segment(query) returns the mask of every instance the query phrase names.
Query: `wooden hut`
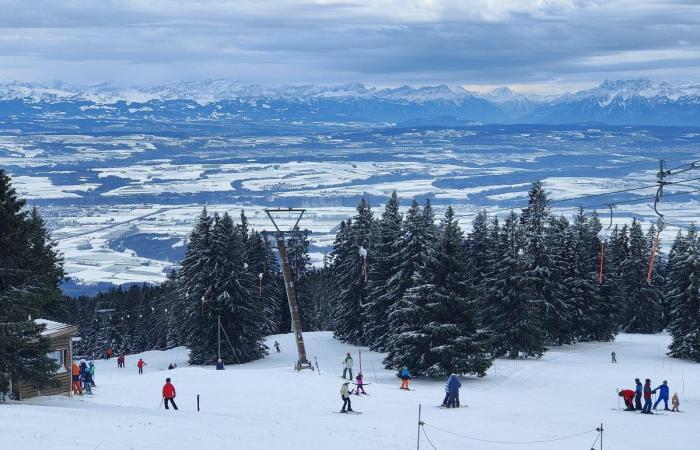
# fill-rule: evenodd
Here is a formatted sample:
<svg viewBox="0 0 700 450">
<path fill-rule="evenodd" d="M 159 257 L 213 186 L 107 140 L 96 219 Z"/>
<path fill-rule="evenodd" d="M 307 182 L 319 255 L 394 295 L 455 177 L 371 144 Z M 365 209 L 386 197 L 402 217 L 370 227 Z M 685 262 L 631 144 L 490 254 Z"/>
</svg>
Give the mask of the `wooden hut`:
<svg viewBox="0 0 700 450">
<path fill-rule="evenodd" d="M 49 354 L 56 362 L 59 365 L 53 377 L 60 383 L 57 387 L 49 386 L 39 389 L 34 386 L 30 383 L 26 383 L 21 380 L 13 380 L 12 389 L 15 396 L 18 400 L 26 399 L 44 395 L 70 395 L 71 390 L 72 339 L 78 328 L 75 326 L 43 319 L 36 319 L 34 323 L 45 325 L 45 330 L 41 333 L 49 342 Z"/>
</svg>

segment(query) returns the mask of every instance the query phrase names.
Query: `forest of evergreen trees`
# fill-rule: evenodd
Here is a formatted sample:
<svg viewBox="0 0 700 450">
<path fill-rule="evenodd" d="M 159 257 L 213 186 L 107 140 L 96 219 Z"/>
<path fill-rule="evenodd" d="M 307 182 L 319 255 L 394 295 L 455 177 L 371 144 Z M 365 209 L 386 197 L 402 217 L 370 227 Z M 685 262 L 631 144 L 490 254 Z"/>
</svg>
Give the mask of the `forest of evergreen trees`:
<svg viewBox="0 0 700 450">
<path fill-rule="evenodd" d="M 423 205 L 414 200 L 404 215 L 394 192 L 377 218 L 365 198 L 361 200 L 353 217 L 339 224 L 333 248 L 320 268 L 309 265 L 307 234 L 288 238 L 288 250 L 304 331 L 329 330 L 340 340 L 388 353 L 384 364 L 390 368 L 409 367 L 415 375 L 438 376 L 454 373 L 484 375 L 495 357 L 541 357 L 547 346 L 586 341 L 610 341 L 618 332 L 655 333 L 667 328 L 673 336 L 670 356 L 700 360 L 700 246 L 695 228 L 679 233 L 668 256 L 657 256 L 650 284 L 646 281 L 656 230 L 652 225 L 645 232 L 639 221 L 606 231 L 595 214 L 587 215 L 582 209 L 572 218 L 553 215 L 543 186 L 536 182 L 530 188 L 527 207 L 502 219 L 479 212 L 469 233 L 463 233 L 451 207 L 437 219 L 428 198 Z M 267 351 L 262 338 L 268 334 L 290 332 L 290 319 L 281 273 L 271 237 L 250 228 L 243 212 L 237 224 L 228 214 L 210 214 L 204 208 L 190 235 L 186 256 L 177 272 L 160 286 L 136 286 L 69 301 L 68 312 L 79 325 L 82 339 L 77 351 L 97 357 L 109 346 L 116 352 L 135 352 L 185 345 L 191 349 L 191 364 L 212 364 L 217 358 L 217 317 L 228 336 L 221 348 L 225 363 L 242 363 L 263 357 Z M 604 268 L 600 273 L 601 240 L 604 236 Z"/>
</svg>

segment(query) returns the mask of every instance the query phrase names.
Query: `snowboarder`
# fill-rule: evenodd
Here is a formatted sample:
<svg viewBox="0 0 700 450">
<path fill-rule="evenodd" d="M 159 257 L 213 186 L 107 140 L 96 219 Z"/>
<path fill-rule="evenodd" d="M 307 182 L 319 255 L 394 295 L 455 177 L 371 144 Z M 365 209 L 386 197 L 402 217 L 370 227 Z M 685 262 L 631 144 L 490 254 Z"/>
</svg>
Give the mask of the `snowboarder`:
<svg viewBox="0 0 700 450">
<path fill-rule="evenodd" d="M 648 414 L 654 414 L 651 412 L 652 404 L 652 396 L 651 379 L 645 379 L 645 383 L 643 389 L 643 394 L 645 402 L 641 413 Z"/>
<path fill-rule="evenodd" d="M 88 365 L 88 369 L 87 369 L 90 373 L 91 383 L 94 388 L 96 385 L 94 379 L 95 381 L 95 367 L 94 362 L 90 361 Z"/>
<path fill-rule="evenodd" d="M 348 386 L 350 382 L 346 380 L 343 384 L 340 390 L 341 397 L 343 401 L 343 405 L 340 413 L 354 412 L 351 406 L 350 394 L 352 393 Z M 347 405 L 347 411 L 345 410 Z"/>
<path fill-rule="evenodd" d="M 642 406 L 641 402 L 643 387 L 638 377 L 635 380 L 635 410 L 642 410 Z"/>
<path fill-rule="evenodd" d="M 74 361 L 71 368 L 72 378 L 72 391 L 74 395 L 82 395 L 82 388 L 80 378 L 80 369 L 77 363 Z"/>
<path fill-rule="evenodd" d="M 453 373 L 448 380 L 449 396 L 447 404 L 447 407 L 455 408 L 460 406 L 459 395 L 459 390 L 461 387 L 461 383 L 457 375 Z"/>
<path fill-rule="evenodd" d="M 119 355 L 117 359 L 118 364 L 118 368 L 124 368 L 125 366 L 125 356 L 123 353 Z"/>
<path fill-rule="evenodd" d="M 667 380 L 663 380 L 662 384 L 652 391 L 653 394 L 659 391 L 659 396 L 653 406 L 653 408 L 655 411 L 659 403 L 663 400 L 665 406 L 664 410 L 668 411 L 669 389 L 667 382 Z"/>
<path fill-rule="evenodd" d="M 406 366 L 403 366 L 398 375 L 402 380 L 402 383 L 400 388 L 406 390 L 410 390 L 409 387 L 409 380 L 411 379 L 411 375 Z"/>
<path fill-rule="evenodd" d="M 635 409 L 633 401 L 636 392 L 630 389 L 624 389 L 619 392 L 618 395 L 624 399 L 625 404 L 626 408 L 625 410 L 628 411 L 634 411 Z"/>
<path fill-rule="evenodd" d="M 174 385 L 171 384 L 171 378 L 166 378 L 166 382 L 162 389 L 162 395 L 164 400 L 165 410 L 169 409 L 168 402 L 170 402 L 175 410 L 179 410 L 173 399 L 176 397 L 176 391 Z"/>
<path fill-rule="evenodd" d="M 616 352 L 612 351 L 614 352 L 611 352 L 611 362 L 613 363 L 617 363 L 616 356 Z"/>
<path fill-rule="evenodd" d="M 347 372 L 348 373 L 349 371 L 349 375 L 348 380 L 352 380 L 353 376 L 352 370 L 353 366 L 353 360 L 351 354 L 348 352 L 346 355 L 346 357 L 343 362 L 343 366 L 344 368 L 342 378 L 346 379 L 345 378 Z"/>
<path fill-rule="evenodd" d="M 225 368 L 223 362 L 221 358 L 220 357 L 217 361 L 216 366 L 216 370 L 224 370 Z"/>
<path fill-rule="evenodd" d="M 364 387 L 364 385 L 362 372 L 359 372 L 356 377 L 356 386 L 355 391 L 356 395 L 360 396 L 360 393 L 367 395 L 369 395 L 365 392 Z"/>
<path fill-rule="evenodd" d="M 137 365 L 139 374 L 143 374 L 143 366 L 148 365 L 141 359 L 143 358 L 139 358 Z"/>
<path fill-rule="evenodd" d="M 672 405 L 672 411 L 675 412 L 680 412 L 679 409 L 679 398 L 677 393 L 674 393 L 674 394 L 671 399 Z"/>
<path fill-rule="evenodd" d="M 275 340 L 274 342 L 274 346 L 276 350 L 277 353 L 280 353 L 280 346 L 279 342 Z"/>
</svg>

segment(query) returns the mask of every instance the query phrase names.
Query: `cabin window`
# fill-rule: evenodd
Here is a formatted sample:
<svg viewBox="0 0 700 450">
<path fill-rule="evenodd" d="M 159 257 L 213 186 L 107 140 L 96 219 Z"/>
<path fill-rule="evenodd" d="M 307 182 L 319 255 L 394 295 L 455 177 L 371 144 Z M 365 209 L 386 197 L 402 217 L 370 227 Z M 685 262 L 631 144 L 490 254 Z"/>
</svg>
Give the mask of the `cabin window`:
<svg viewBox="0 0 700 450">
<path fill-rule="evenodd" d="M 65 363 L 65 354 L 66 350 L 60 349 L 61 350 L 56 350 L 48 353 L 48 355 L 58 366 L 55 371 L 55 373 L 61 373 L 66 372 Z"/>
</svg>

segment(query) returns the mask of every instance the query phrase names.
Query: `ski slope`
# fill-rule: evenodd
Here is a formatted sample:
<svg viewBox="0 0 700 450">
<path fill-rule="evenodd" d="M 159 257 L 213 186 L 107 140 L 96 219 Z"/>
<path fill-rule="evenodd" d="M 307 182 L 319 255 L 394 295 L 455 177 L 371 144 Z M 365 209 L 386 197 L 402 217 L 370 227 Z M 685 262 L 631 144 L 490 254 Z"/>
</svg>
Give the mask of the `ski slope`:
<svg viewBox="0 0 700 450">
<path fill-rule="evenodd" d="M 116 359 L 96 362 L 96 386 L 91 397 L 48 397 L 0 405 L 0 449 L 62 449 L 66 448 L 115 449 L 410 449 L 416 446 L 418 404 L 422 403 L 425 431 L 436 449 L 590 449 L 598 433 L 590 432 L 575 438 L 534 444 L 510 445 L 470 440 L 463 436 L 492 441 L 542 441 L 582 433 L 604 424 L 604 449 L 671 449 L 680 450 L 696 448 L 700 432 L 697 426 L 700 407 L 700 365 L 663 356 L 670 337 L 663 335 L 620 335 L 615 343 L 595 343 L 553 348 L 541 360 L 523 361 L 498 360 L 484 379 L 464 378 L 460 396 L 467 408 L 439 409 L 444 393 L 444 380 L 413 380 L 411 392 L 401 391 L 395 374 L 382 368 L 383 355 L 362 349 L 362 366 L 369 396 L 352 397 L 352 406 L 363 415 L 339 415 L 342 361 L 347 350 L 353 353 L 356 371 L 359 367 L 358 348 L 336 342 L 328 332 L 305 333 L 307 352 L 317 358 L 322 373 L 292 370 L 296 355 L 292 334 L 271 336 L 268 343 L 279 340 L 282 351 L 259 361 L 218 371 L 210 367 L 186 367 L 187 350 L 183 348 L 127 356 L 126 369 L 116 369 Z M 635 377 L 652 379 L 653 388 L 667 378 L 672 392 L 679 392 L 682 413 L 650 416 L 613 410 L 618 407 L 617 387 L 633 387 Z M 177 389 L 178 411 L 159 409 L 161 386 L 168 375 Z M 144 375 L 137 375 L 138 356 L 147 362 Z M 421 449 L 433 449 L 421 432 Z M 616 351 L 619 364 L 610 364 L 610 351 Z M 201 412 L 196 411 L 196 396 L 200 395 Z M 167 371 L 170 362 L 177 362 L 178 369 Z"/>
</svg>

